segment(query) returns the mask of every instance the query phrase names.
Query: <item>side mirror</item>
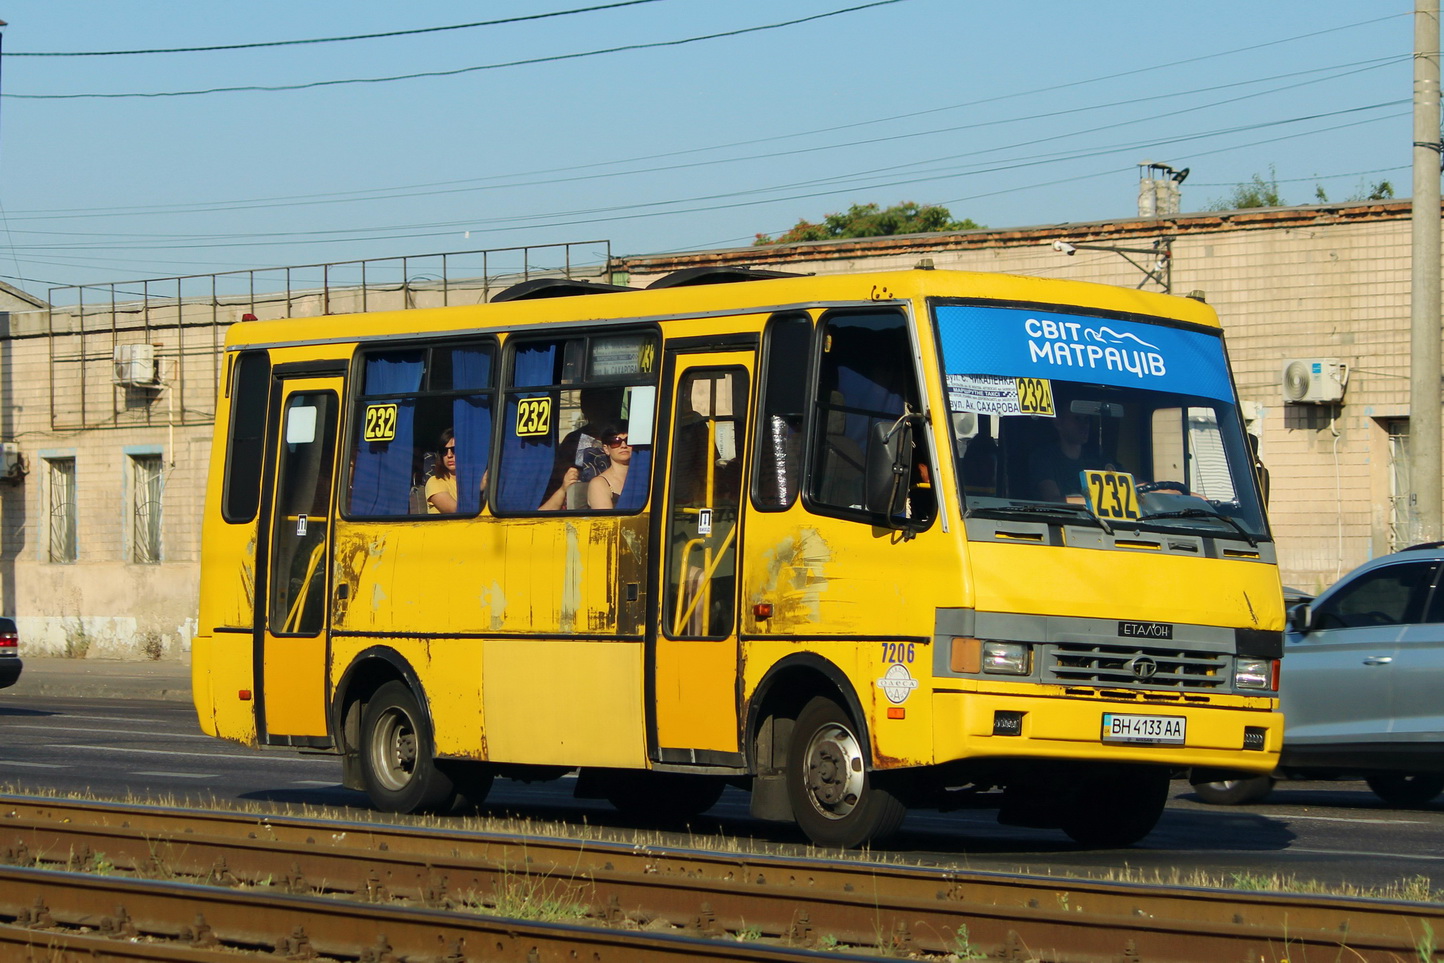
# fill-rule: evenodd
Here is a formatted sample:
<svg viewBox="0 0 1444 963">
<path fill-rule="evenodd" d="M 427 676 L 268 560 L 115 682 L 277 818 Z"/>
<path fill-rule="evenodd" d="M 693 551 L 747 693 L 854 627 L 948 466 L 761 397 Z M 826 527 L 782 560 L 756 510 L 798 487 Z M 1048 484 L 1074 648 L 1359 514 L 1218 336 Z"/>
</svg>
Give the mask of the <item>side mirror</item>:
<svg viewBox="0 0 1444 963">
<path fill-rule="evenodd" d="M 1301 635 L 1306 634 L 1310 630 L 1311 614 L 1311 606 L 1307 603 L 1301 602 L 1290 608 L 1287 614 L 1287 622 L 1290 629 Z"/>
<path fill-rule="evenodd" d="M 911 475 L 913 446 L 913 416 L 905 415 L 891 426 L 876 422 L 869 433 L 865 464 L 865 504 L 869 512 L 887 517 L 889 527 L 902 528 L 906 521 L 900 517 L 905 510 L 907 480 Z"/>
</svg>

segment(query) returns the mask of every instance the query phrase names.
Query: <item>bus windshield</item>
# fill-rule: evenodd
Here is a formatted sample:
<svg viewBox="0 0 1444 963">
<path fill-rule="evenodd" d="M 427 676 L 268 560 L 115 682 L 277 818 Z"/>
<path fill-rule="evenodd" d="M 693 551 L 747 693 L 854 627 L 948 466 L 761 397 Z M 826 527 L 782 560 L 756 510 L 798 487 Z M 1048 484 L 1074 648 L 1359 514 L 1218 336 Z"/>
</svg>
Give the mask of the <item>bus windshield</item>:
<svg viewBox="0 0 1444 963">
<path fill-rule="evenodd" d="M 1130 530 L 1181 531 L 1255 542 L 1268 536 L 1257 490 L 1254 455 L 1237 412 L 1220 335 L 1204 329 L 1048 310 L 942 303 L 935 308 L 954 446 L 965 511 L 968 515 L 1056 517 Z"/>
</svg>

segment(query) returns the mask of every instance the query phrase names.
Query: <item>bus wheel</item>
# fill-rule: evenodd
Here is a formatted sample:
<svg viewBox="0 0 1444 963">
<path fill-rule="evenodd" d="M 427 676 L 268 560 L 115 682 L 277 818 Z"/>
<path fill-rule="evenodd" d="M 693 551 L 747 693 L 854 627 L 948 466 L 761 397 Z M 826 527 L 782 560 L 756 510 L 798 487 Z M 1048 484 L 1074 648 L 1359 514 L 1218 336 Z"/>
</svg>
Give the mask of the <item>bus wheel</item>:
<svg viewBox="0 0 1444 963">
<path fill-rule="evenodd" d="M 817 845 L 851 848 L 882 840 L 897 830 L 907 811 L 901 800 L 877 784 L 876 776 L 868 771 L 866 750 L 848 713 L 830 698 L 820 696 L 812 699 L 803 709 L 794 726 L 788 754 L 787 786 L 794 817 L 801 830 Z"/>
<path fill-rule="evenodd" d="M 416 699 L 408 686 L 398 681 L 390 681 L 381 686 L 367 703 L 362 720 L 361 757 L 365 790 L 373 803 L 379 810 L 403 813 L 436 812 L 449 808 L 455 797 L 455 783 L 436 765 L 432 736 Z"/>
<path fill-rule="evenodd" d="M 1112 848 L 1133 845 L 1151 832 L 1163 812 L 1170 790 L 1170 771 L 1165 767 L 1097 765 L 1078 774 L 1072 797 L 1065 805 L 1061 823 L 1062 830 L 1075 841 L 1089 847 Z"/>
<path fill-rule="evenodd" d="M 720 778 L 679 773 L 637 771 L 615 773 L 608 780 L 604 797 L 622 814 L 645 822 L 660 822 L 696 817 L 709 809 L 719 800 L 726 783 Z"/>
<path fill-rule="evenodd" d="M 1407 808 L 1421 806 L 1431 801 L 1444 790 L 1444 775 L 1428 773 L 1401 773 L 1388 772 L 1372 774 L 1365 780 L 1370 789 L 1387 804 L 1394 807 Z"/>
<path fill-rule="evenodd" d="M 438 763 L 438 767 L 452 782 L 457 793 L 465 799 L 471 806 L 479 807 L 483 805 L 493 785 L 495 777 L 494 768 L 489 764 L 470 761 L 446 760 Z"/>
<path fill-rule="evenodd" d="M 1204 781 L 1191 783 L 1194 792 L 1201 801 L 1216 805 L 1239 805 L 1258 801 L 1263 799 L 1273 790 L 1274 780 L 1270 775 L 1256 775 L 1256 776 Z"/>
</svg>

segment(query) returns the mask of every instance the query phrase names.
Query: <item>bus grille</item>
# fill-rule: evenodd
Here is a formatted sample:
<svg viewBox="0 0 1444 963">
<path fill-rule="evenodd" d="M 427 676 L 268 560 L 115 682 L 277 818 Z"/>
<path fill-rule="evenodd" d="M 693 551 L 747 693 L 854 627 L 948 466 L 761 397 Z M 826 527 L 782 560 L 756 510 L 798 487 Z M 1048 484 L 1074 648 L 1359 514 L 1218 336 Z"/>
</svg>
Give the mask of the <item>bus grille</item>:
<svg viewBox="0 0 1444 963">
<path fill-rule="evenodd" d="M 1223 686 L 1227 679 L 1226 656 L 1220 653 L 1167 649 L 1146 649 L 1122 645 L 1076 644 L 1063 643 L 1050 647 L 1050 658 L 1044 668 L 1044 681 L 1075 685 L 1086 684 L 1134 688 L 1213 689 Z"/>
</svg>

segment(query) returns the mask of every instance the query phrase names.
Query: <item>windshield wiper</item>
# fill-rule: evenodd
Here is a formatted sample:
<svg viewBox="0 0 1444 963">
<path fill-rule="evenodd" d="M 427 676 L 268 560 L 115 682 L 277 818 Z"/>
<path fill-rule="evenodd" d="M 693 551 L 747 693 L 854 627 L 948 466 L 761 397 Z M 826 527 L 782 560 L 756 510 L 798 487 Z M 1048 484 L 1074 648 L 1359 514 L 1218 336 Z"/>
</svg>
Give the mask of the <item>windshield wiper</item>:
<svg viewBox="0 0 1444 963">
<path fill-rule="evenodd" d="M 1083 516 L 1098 524 L 1107 534 L 1112 535 L 1113 530 L 1106 520 L 1102 518 L 1085 505 L 1056 503 L 1047 505 L 1039 504 L 1029 504 L 970 508 L 967 512 L 967 516 L 986 517 L 1001 515 L 1005 517 L 1012 514 L 1037 514 L 1056 515 L 1064 513 L 1070 513 Z"/>
<path fill-rule="evenodd" d="M 1233 528 L 1255 549 L 1258 545 L 1257 538 L 1233 518 L 1213 510 L 1198 508 L 1191 508 L 1175 511 L 1152 513 L 1140 516 L 1140 521 L 1147 521 L 1163 519 L 1205 517 L 1214 518 L 1224 522 Z"/>
</svg>

